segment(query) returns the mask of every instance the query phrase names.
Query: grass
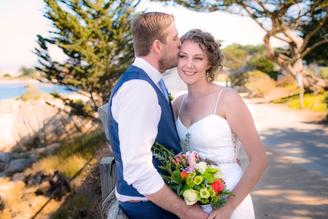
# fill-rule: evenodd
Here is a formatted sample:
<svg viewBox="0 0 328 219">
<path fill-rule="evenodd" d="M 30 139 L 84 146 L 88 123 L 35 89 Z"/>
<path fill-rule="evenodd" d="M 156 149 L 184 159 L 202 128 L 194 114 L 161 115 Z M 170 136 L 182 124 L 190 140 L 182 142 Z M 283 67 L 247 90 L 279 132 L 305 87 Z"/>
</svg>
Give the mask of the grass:
<svg viewBox="0 0 328 219">
<path fill-rule="evenodd" d="M 105 143 L 105 136 L 101 130 L 96 130 L 94 132 L 77 137 L 74 140 L 69 142 L 65 141 L 61 143 L 62 145 L 59 150 L 54 153 L 53 155 L 45 157 L 33 164 L 32 168 L 27 170 L 25 174 L 33 174 L 39 171 L 42 171 L 46 173 L 52 173 L 57 170 L 63 173 L 66 177 L 70 178 L 74 176 L 86 163 L 89 159 L 93 158 L 95 153 L 99 147 L 101 145 Z"/>
<path fill-rule="evenodd" d="M 34 164 L 30 173 L 35 173 L 39 171 L 41 171 L 47 174 L 51 174 L 55 172 L 57 170 L 62 173 L 67 177 L 70 178 L 74 176 L 85 164 L 88 161 L 85 159 L 80 155 L 74 155 L 65 159 L 59 156 L 50 156 L 42 159 L 38 162 Z"/>
<path fill-rule="evenodd" d="M 88 206 L 89 202 L 91 198 L 92 194 L 87 194 L 77 193 L 69 199 L 65 204 L 65 206 L 61 207 L 57 212 L 53 214 L 50 218 L 54 219 L 71 218 L 82 218 L 80 217 L 86 218 L 82 216 L 85 216 L 87 209 L 84 207 Z"/>
<path fill-rule="evenodd" d="M 104 144 L 106 141 L 105 135 L 104 135 L 103 131 L 99 129 L 89 134 L 85 135 L 79 137 L 73 141 L 68 142 L 65 147 L 61 147 L 57 152 L 56 155 L 64 158 L 69 157 L 75 154 L 78 154 L 85 159 L 89 159 L 93 157 L 94 153 L 99 149 L 99 145 Z"/>
<path fill-rule="evenodd" d="M 327 103 L 326 105 L 325 99 L 328 95 L 328 91 L 324 93 L 315 95 L 313 94 L 305 94 L 304 96 L 303 109 L 320 112 L 327 112 L 328 110 Z M 285 104 L 289 107 L 295 109 L 300 109 L 299 97 L 298 93 L 294 95 L 277 99 L 272 101 L 272 103 L 276 103 L 281 104 L 279 103 Z"/>
<path fill-rule="evenodd" d="M 65 141 L 61 142 L 61 147 L 52 155 L 44 157 L 34 163 L 32 167 L 24 171 L 24 175 L 33 174 L 39 171 L 41 171 L 47 174 L 52 173 L 56 170 L 61 172 L 70 179 L 72 177 L 84 166 L 88 160 L 93 159 L 89 164 L 94 167 L 96 163 L 95 159 L 97 150 L 103 149 L 106 141 L 103 132 L 99 129 L 89 133 L 84 134 L 69 141 Z M 0 192 L 5 204 L 5 209 L 0 214 L 0 218 L 17 218 L 24 214 L 28 219 L 49 199 L 44 196 L 35 196 L 34 192 L 37 188 L 36 186 L 26 187 L 24 183 L 19 181 L 9 183 L 9 178 L 0 179 Z M 72 211 L 72 209 L 80 208 L 80 206 L 87 206 L 90 199 L 89 196 L 94 197 L 96 193 L 82 194 L 75 197 L 75 195 L 69 207 L 61 206 L 60 202 L 53 201 L 42 211 L 40 215 L 46 214 L 48 215 L 58 210 L 59 207 L 67 210 L 67 214 Z M 88 171 L 87 167 L 80 175 L 71 182 L 73 188 L 79 187 Z M 66 213 L 64 209 L 61 213 L 62 214 Z M 64 219 L 69 217 L 60 217 Z M 99 179 L 97 182 L 100 185 Z"/>
</svg>

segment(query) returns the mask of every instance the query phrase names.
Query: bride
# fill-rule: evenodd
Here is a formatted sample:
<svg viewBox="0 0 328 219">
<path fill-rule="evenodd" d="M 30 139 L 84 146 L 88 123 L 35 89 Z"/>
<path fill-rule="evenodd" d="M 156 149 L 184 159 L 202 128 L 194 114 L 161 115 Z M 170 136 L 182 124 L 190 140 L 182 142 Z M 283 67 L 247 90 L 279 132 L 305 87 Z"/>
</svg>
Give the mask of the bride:
<svg viewBox="0 0 328 219">
<path fill-rule="evenodd" d="M 217 85 L 212 82 L 214 78 L 214 72 L 218 71 L 222 61 L 223 57 L 219 49 L 220 45 L 216 42 L 211 34 L 194 28 L 181 37 L 181 47 L 178 60 L 178 72 L 180 77 L 186 84 L 188 89 L 188 93 L 179 97 L 174 101 L 173 106 L 176 121 L 176 125 L 183 149 L 196 151 L 203 157 L 215 161 L 221 170 L 228 189 L 234 192 L 235 196 L 229 198 L 226 204 L 221 208 L 215 210 L 210 214 L 209 218 L 215 218 L 250 219 L 255 218 L 252 201 L 249 194 L 260 178 L 264 171 L 267 165 L 267 160 L 264 147 L 257 132 L 251 115 L 247 107 L 240 96 L 234 90 Z M 238 160 L 239 142 L 243 145 L 250 161 L 244 173 L 239 164 Z"/>
</svg>

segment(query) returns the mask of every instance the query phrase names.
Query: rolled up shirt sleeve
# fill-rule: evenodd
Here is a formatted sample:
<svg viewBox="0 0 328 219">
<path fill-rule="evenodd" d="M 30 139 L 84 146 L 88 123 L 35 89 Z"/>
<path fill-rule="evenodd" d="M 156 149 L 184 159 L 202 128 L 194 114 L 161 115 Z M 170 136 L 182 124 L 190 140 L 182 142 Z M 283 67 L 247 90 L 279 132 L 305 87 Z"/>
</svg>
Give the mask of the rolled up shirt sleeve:
<svg viewBox="0 0 328 219">
<path fill-rule="evenodd" d="M 114 120 L 118 123 L 119 137 L 124 180 L 130 185 L 137 189 L 137 191 L 143 195 L 147 195 L 152 194 L 160 190 L 164 185 L 164 181 L 152 163 L 152 155 L 151 148 L 156 139 L 159 121 L 161 114 L 161 109 L 159 105 L 156 93 L 149 83 L 142 80 L 130 80 L 122 85 L 113 98 L 112 107 L 112 112 Z"/>
</svg>

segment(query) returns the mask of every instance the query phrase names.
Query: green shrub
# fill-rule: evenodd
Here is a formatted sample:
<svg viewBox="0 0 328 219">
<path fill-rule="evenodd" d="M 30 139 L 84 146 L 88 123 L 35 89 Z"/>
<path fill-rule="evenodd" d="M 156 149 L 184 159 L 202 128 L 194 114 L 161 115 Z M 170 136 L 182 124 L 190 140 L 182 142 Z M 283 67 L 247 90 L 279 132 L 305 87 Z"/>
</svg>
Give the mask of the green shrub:
<svg viewBox="0 0 328 219">
<path fill-rule="evenodd" d="M 292 76 L 289 74 L 285 75 L 284 75 L 280 77 L 277 81 L 277 84 L 276 85 L 280 87 L 294 86 L 296 85 L 296 81 L 293 76 Z"/>
<path fill-rule="evenodd" d="M 321 67 L 319 71 L 320 76 L 325 79 L 328 79 L 328 67 Z"/>
<path fill-rule="evenodd" d="M 27 90 L 18 98 L 24 101 L 37 100 L 41 99 L 43 97 L 47 96 L 47 94 L 39 90 L 36 86 L 32 85 L 28 85 L 27 88 Z"/>
<path fill-rule="evenodd" d="M 246 63 L 247 57 L 247 52 L 243 49 L 241 45 L 235 44 L 233 44 L 228 46 L 222 50 L 224 56 L 223 65 L 224 66 L 234 71 L 239 69 L 243 67 Z"/>
<path fill-rule="evenodd" d="M 326 92 L 325 93 L 325 98 L 324 103 L 325 101 L 327 111 L 326 115 L 326 119 L 328 122 L 328 91 Z"/>
<path fill-rule="evenodd" d="M 246 73 L 247 77 L 247 83 L 246 81 L 245 86 L 250 92 L 249 96 L 250 95 L 252 97 L 261 97 L 265 96 L 268 92 L 275 88 L 275 81 L 271 79 L 268 75 L 260 71 L 251 71 Z"/>
<path fill-rule="evenodd" d="M 303 104 L 303 109 L 307 109 L 309 110 L 323 112 L 327 112 L 328 110 L 328 90 L 324 93 L 315 95 L 316 94 L 311 94 L 309 93 L 304 95 Z M 299 109 L 300 107 L 299 100 L 299 96 L 298 94 L 282 98 L 272 101 L 274 103 L 282 103 L 287 104 L 287 106 L 295 109 Z"/>
<path fill-rule="evenodd" d="M 254 71 L 250 71 L 242 74 L 236 75 L 231 77 L 232 85 L 235 86 L 241 86 L 246 88 L 249 92 L 249 96 L 252 97 L 261 97 L 265 96 L 268 92 L 275 88 L 275 81 L 269 77 L 266 73 L 256 70 Z"/>
<path fill-rule="evenodd" d="M 270 75 L 270 77 L 276 77 L 273 79 L 276 79 L 277 74 L 274 70 L 274 63 L 263 55 L 264 54 L 258 54 L 254 56 L 248 61 L 249 66 L 254 69 L 257 70 L 261 71 Z"/>
</svg>

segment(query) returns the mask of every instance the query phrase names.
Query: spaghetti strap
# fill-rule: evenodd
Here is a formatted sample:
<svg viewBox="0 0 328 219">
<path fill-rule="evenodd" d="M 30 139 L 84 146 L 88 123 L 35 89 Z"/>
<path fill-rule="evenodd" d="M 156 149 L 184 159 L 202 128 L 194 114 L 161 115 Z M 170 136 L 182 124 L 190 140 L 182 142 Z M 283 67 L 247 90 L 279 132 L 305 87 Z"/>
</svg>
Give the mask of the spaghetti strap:
<svg viewBox="0 0 328 219">
<path fill-rule="evenodd" d="M 179 117 L 183 103 L 184 103 L 185 97 L 186 96 L 185 94 L 182 98 L 182 99 L 179 109 L 177 117 L 179 118 Z"/>
<path fill-rule="evenodd" d="M 221 95 L 224 89 L 223 87 L 218 94 L 217 101 L 216 99 L 216 104 L 214 109 L 213 114 L 216 114 L 217 110 L 217 107 L 220 100 Z"/>
</svg>

